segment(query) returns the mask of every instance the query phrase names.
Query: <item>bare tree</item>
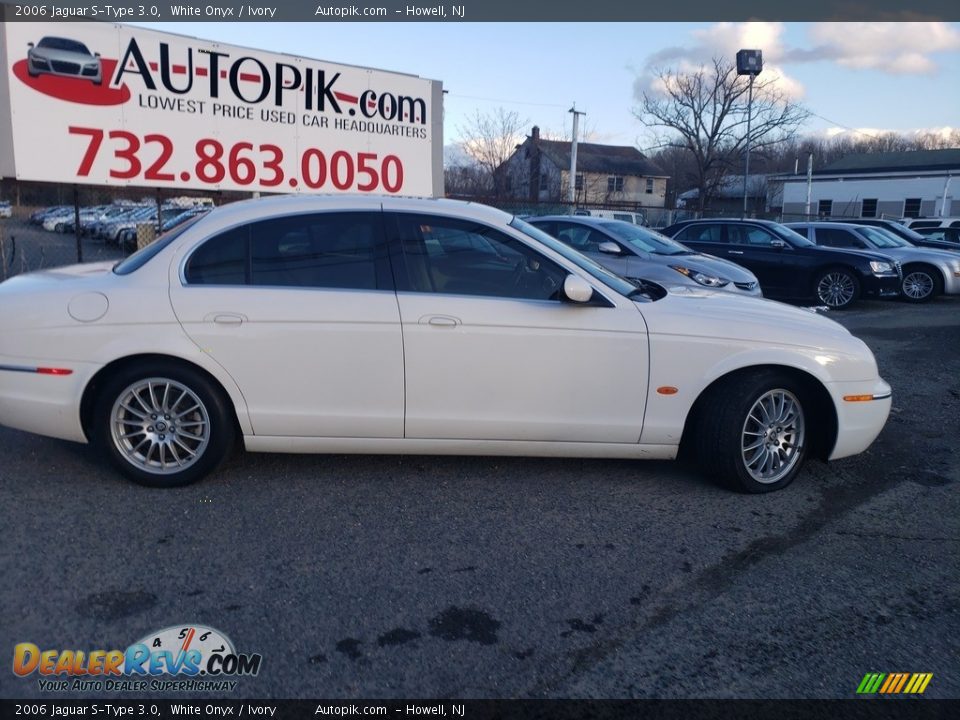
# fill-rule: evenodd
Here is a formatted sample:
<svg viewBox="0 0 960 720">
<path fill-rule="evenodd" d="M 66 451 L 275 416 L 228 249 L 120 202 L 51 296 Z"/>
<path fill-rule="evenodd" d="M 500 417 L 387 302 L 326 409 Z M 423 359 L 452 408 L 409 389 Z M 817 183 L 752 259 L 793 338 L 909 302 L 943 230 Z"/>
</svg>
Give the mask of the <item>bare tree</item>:
<svg viewBox="0 0 960 720">
<path fill-rule="evenodd" d="M 503 176 L 497 170 L 510 156 L 525 137 L 523 130 L 528 121 L 520 118 L 517 112 L 499 108 L 486 114 L 478 110 L 457 128 L 463 150 L 473 159 L 487 177 L 497 198 L 503 194 Z"/>
<path fill-rule="evenodd" d="M 692 156 L 694 181 L 699 193 L 698 203 L 701 210 L 714 194 L 726 175 L 742 158 L 747 141 L 748 77 L 738 76 L 734 65 L 724 58 L 713 58 L 711 65 L 704 65 L 692 72 L 663 69 L 655 73 L 655 89 L 642 92 L 639 106 L 632 111 L 641 123 L 654 131 L 657 145 L 662 148 L 683 148 Z M 790 100 L 778 85 L 776 76 L 761 76 L 754 80 L 749 139 L 751 151 L 763 152 L 766 148 L 792 137 L 810 115 L 806 109 Z"/>
</svg>

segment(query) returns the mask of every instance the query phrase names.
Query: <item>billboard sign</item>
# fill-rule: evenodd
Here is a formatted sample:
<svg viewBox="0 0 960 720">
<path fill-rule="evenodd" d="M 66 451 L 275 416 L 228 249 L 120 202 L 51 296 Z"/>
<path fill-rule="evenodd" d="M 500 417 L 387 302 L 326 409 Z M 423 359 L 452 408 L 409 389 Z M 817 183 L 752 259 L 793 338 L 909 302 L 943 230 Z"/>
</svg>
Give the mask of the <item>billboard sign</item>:
<svg viewBox="0 0 960 720">
<path fill-rule="evenodd" d="M 269 192 L 343 192 L 434 196 L 442 193 L 442 83 L 415 76 L 248 49 L 123 25 L 91 23 L 8 23 L 3 25 L 0 52 L 6 71 L 0 90 L 8 96 L 9 119 L 0 119 L 0 173 L 26 180 L 72 183 Z"/>
</svg>

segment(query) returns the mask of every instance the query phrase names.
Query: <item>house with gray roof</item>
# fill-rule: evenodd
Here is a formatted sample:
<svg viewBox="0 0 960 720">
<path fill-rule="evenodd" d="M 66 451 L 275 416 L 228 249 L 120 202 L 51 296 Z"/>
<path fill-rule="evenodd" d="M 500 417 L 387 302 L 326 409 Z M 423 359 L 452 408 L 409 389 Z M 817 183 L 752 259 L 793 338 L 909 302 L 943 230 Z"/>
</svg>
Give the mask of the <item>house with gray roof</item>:
<svg viewBox="0 0 960 720">
<path fill-rule="evenodd" d="M 944 149 L 895 152 L 864 153 L 846 156 L 821 168 L 814 168 L 810 185 L 810 216 L 826 217 L 905 218 L 960 215 L 960 156 L 960 149 Z M 782 211 L 785 218 L 803 217 L 806 213 L 807 179 L 805 174 L 791 174 L 769 179 L 781 186 Z M 771 205 L 779 204 L 772 198 Z"/>
<path fill-rule="evenodd" d="M 664 207 L 668 175 L 664 171 L 633 146 L 617 146 L 592 143 L 577 143 L 576 200 L 578 204 L 644 207 Z M 534 126 L 529 136 L 497 170 L 497 183 L 503 196 L 537 202 L 559 202 L 568 199 L 571 145 L 569 141 L 542 140 L 538 126 Z"/>
</svg>

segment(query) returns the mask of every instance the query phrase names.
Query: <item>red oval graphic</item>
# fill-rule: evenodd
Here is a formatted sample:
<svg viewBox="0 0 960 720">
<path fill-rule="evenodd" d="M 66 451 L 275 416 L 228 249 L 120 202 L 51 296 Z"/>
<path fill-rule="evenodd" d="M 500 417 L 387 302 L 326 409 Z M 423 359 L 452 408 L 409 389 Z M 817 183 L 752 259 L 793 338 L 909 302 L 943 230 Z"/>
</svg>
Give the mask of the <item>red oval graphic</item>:
<svg viewBox="0 0 960 720">
<path fill-rule="evenodd" d="M 123 104 L 130 99 L 131 93 L 126 84 L 114 89 L 108 86 L 117 64 L 116 60 L 101 59 L 102 67 L 103 85 L 97 85 L 85 78 L 56 75 L 45 73 L 32 78 L 28 71 L 28 61 L 24 59 L 14 63 L 13 71 L 17 78 L 27 86 L 45 95 L 69 102 L 81 104 L 103 106 Z"/>
</svg>

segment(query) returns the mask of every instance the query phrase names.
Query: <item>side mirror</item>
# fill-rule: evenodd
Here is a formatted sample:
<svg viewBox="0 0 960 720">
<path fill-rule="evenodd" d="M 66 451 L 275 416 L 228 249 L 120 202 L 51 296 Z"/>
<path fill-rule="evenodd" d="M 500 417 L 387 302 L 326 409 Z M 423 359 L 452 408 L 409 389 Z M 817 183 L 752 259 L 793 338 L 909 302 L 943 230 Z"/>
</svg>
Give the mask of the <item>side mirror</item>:
<svg viewBox="0 0 960 720">
<path fill-rule="evenodd" d="M 586 303 L 590 301 L 593 295 L 593 288 L 583 279 L 570 273 L 565 279 L 563 288 L 566 298 L 571 301 L 577 303 Z"/>
<path fill-rule="evenodd" d="M 33 42 L 28 42 L 27 44 L 30 49 L 34 48 L 34 46 L 35 46 Z"/>
<path fill-rule="evenodd" d="M 607 254 L 616 255 L 621 254 L 621 248 L 615 243 L 611 241 L 606 241 L 599 243 L 598 248 L 599 252 Z"/>
<path fill-rule="evenodd" d="M 99 54 L 101 53 L 97 52 L 93 54 L 95 55 L 94 56 L 98 58 L 102 56 Z"/>
<path fill-rule="evenodd" d="M 780 239 L 775 239 L 771 241 L 771 247 L 773 248 L 782 250 L 787 246 L 786 242 Z"/>
</svg>

